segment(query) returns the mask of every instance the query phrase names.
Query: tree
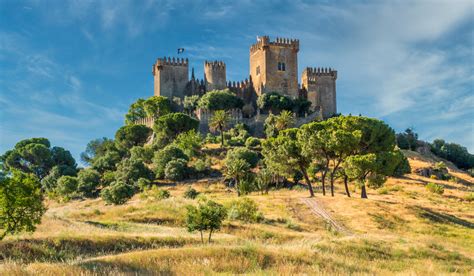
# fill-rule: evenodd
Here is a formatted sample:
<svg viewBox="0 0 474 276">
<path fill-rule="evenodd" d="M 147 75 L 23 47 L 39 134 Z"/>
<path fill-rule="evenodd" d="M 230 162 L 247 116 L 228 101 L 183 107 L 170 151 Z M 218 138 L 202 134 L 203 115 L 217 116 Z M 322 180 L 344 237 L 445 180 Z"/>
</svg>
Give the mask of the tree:
<svg viewBox="0 0 474 276">
<path fill-rule="evenodd" d="M 113 140 L 105 137 L 102 138 L 100 138 L 92 140 L 87 144 L 85 151 L 81 153 L 81 159 L 84 163 L 89 164 L 91 164 L 95 157 L 103 156 L 108 150 L 115 149 L 115 145 Z"/>
<path fill-rule="evenodd" d="M 227 152 L 225 161 L 224 161 L 226 165 L 232 163 L 237 160 L 241 159 L 245 161 L 249 164 L 250 168 L 252 168 L 256 167 L 259 160 L 259 156 L 258 156 L 257 152 L 256 152 L 245 147 L 237 147 L 230 150 Z"/>
<path fill-rule="evenodd" d="M 144 125 L 127 125 L 118 129 L 115 135 L 115 142 L 118 148 L 124 150 L 130 150 L 134 146 L 143 146 L 146 142 L 150 135 L 151 135 L 152 131 L 151 129 Z"/>
<path fill-rule="evenodd" d="M 398 147 L 401 149 L 414 150 L 412 151 L 416 150 L 416 149 L 418 142 L 418 134 L 414 132 L 412 128 L 407 128 L 404 133 L 399 133 L 396 135 L 396 139 Z"/>
<path fill-rule="evenodd" d="M 181 133 L 186 132 L 192 130 L 197 130 L 199 125 L 199 121 L 183 113 L 172 113 L 162 116 L 155 121 L 153 128 L 158 138 L 163 139 L 167 143 L 171 142 L 177 136 Z"/>
<path fill-rule="evenodd" d="M 201 235 L 201 240 L 204 244 L 203 231 L 209 231 L 208 242 L 211 243 L 211 237 L 213 232 L 219 230 L 221 226 L 222 222 L 225 218 L 227 214 L 226 209 L 220 204 L 210 200 L 203 202 L 199 202 L 198 207 L 192 206 L 193 205 L 187 206 L 187 210 L 186 225 L 189 232 L 199 231 Z"/>
<path fill-rule="evenodd" d="M 231 161 L 233 162 L 226 162 L 225 167 L 225 175 L 226 177 L 234 180 L 238 196 L 242 195 L 241 194 L 241 190 L 239 187 L 244 179 L 250 172 L 250 164 L 246 161 L 243 159 L 235 159 Z"/>
<path fill-rule="evenodd" d="M 290 177 L 294 175 L 296 171 L 299 171 L 303 176 L 308 187 L 311 197 L 313 197 L 314 193 L 311 182 L 309 179 L 307 171 L 312 159 L 302 153 L 302 144 L 297 135 L 298 129 L 288 129 L 283 131 L 275 138 L 268 138 L 263 144 L 262 152 L 266 165 L 271 171 L 284 176 Z"/>
<path fill-rule="evenodd" d="M 468 170 L 474 167 L 474 155 L 469 153 L 466 147 L 464 147 L 458 144 L 452 143 L 448 143 L 441 139 L 435 139 L 431 145 L 431 151 L 436 155 L 447 160 L 452 162 L 461 169 Z"/>
<path fill-rule="evenodd" d="M 146 112 L 144 108 L 144 104 L 145 100 L 141 98 L 140 97 L 137 101 L 130 105 L 128 113 L 125 116 L 125 121 L 128 126 L 128 124 L 132 124 L 134 123 L 140 119 L 146 118 Z"/>
<path fill-rule="evenodd" d="M 152 96 L 144 101 L 143 103 L 143 107 L 147 116 L 155 119 L 159 117 L 170 113 L 171 111 L 171 105 L 170 101 L 167 97 L 159 96 Z"/>
<path fill-rule="evenodd" d="M 50 171 L 48 175 L 41 180 L 42 190 L 44 191 L 51 192 L 56 188 L 58 179 L 62 176 L 76 176 L 77 172 L 75 168 L 64 165 L 57 165 L 59 166 L 54 166 Z"/>
<path fill-rule="evenodd" d="M 283 110 L 276 118 L 275 126 L 278 131 L 281 131 L 288 128 L 293 126 L 295 122 L 295 119 L 292 112 L 291 114 L 291 111 L 285 110 Z"/>
<path fill-rule="evenodd" d="M 347 175 L 352 178 L 357 180 L 361 187 L 361 198 L 367 198 L 366 185 L 367 183 L 370 187 L 377 188 L 383 185 L 386 180 L 386 176 L 392 175 L 399 162 L 397 154 L 394 152 L 381 152 L 377 153 L 373 153 L 349 156 L 346 160 L 344 168 Z"/>
<path fill-rule="evenodd" d="M 226 128 L 230 121 L 230 117 L 226 111 L 222 110 L 218 110 L 213 113 L 213 114 L 209 123 L 209 127 L 213 130 L 219 130 L 219 131 L 221 135 L 221 147 L 224 147 L 224 129 Z"/>
<path fill-rule="evenodd" d="M 294 100 L 293 101 L 293 112 L 299 116 L 303 116 L 307 114 L 310 108 L 312 103 L 306 99 L 304 98 L 298 98 Z"/>
<path fill-rule="evenodd" d="M 166 166 L 171 160 L 180 159 L 189 160 L 188 156 L 186 156 L 182 150 L 175 145 L 172 144 L 167 146 L 161 150 L 155 153 L 154 160 L 153 158 L 153 163 L 155 170 L 155 174 L 157 178 L 162 178 L 165 176 L 165 172 Z"/>
<path fill-rule="evenodd" d="M 130 185 L 125 183 L 121 181 L 118 181 L 113 183 L 109 186 L 105 188 L 101 191 L 101 196 L 104 201 L 109 204 L 121 205 L 128 201 L 134 195 L 136 190 L 136 186 Z"/>
<path fill-rule="evenodd" d="M 0 178 L 0 241 L 7 235 L 12 235 L 24 231 L 32 232 L 36 229 L 36 225 L 40 223 L 42 215 L 43 215 L 46 209 L 43 203 L 43 197 L 40 183 L 34 175 L 25 173 L 15 170 L 11 175 Z"/>
<path fill-rule="evenodd" d="M 92 168 L 96 169 L 99 173 L 103 174 L 107 171 L 114 171 L 118 162 L 120 162 L 121 158 L 120 154 L 116 151 L 107 151 L 104 155 L 95 157 L 92 162 Z"/>
<path fill-rule="evenodd" d="M 166 179 L 177 181 L 184 180 L 182 179 L 186 178 L 188 173 L 187 160 L 181 159 L 173 159 L 166 164 L 164 174 Z"/>
<path fill-rule="evenodd" d="M 97 188 L 100 184 L 100 175 L 96 170 L 89 168 L 79 171 L 77 179 L 78 179 L 77 191 L 83 196 L 88 197 L 92 197 L 97 196 Z"/>
<path fill-rule="evenodd" d="M 257 100 L 257 106 L 261 109 L 266 111 L 268 110 L 273 113 L 275 112 L 279 112 L 283 110 L 287 110 L 290 111 L 292 110 L 294 105 L 292 99 L 286 96 L 282 95 L 277 92 L 272 92 L 268 93 L 264 93 L 259 96 Z"/>
<path fill-rule="evenodd" d="M 206 109 L 211 111 L 222 110 L 228 110 L 238 108 L 242 108 L 244 104 L 243 100 L 235 95 L 234 93 L 227 89 L 222 90 L 216 90 L 210 91 L 206 93 L 199 99 L 198 106 L 201 108 Z"/>
<path fill-rule="evenodd" d="M 57 165 L 64 165 L 76 169 L 76 163 L 70 152 L 60 147 L 56 147 L 50 148 L 50 143 L 48 139 L 44 138 L 32 138 L 23 140 L 17 143 L 13 149 L 6 152 L 0 158 L 6 170 L 11 170 L 16 169 L 26 173 L 34 173 L 40 180 L 47 176 L 52 168 Z"/>
<path fill-rule="evenodd" d="M 78 181 L 77 177 L 69 176 L 62 176 L 57 180 L 57 185 L 55 189 L 55 192 L 59 197 L 60 195 L 63 199 L 68 200 L 73 196 L 76 194 L 78 186 Z"/>
<path fill-rule="evenodd" d="M 185 111 L 190 113 L 195 111 L 197 109 L 199 101 L 199 97 L 198 95 L 194 95 L 192 96 L 186 96 L 184 97 L 183 106 Z"/>
<path fill-rule="evenodd" d="M 140 159 L 136 159 L 128 158 L 123 160 L 117 165 L 117 169 L 115 173 L 115 181 L 120 182 L 131 185 L 135 185 L 140 178 L 144 178 L 149 180 L 153 180 L 154 176 L 152 171 L 148 167 L 144 165 L 143 161 Z"/>
</svg>

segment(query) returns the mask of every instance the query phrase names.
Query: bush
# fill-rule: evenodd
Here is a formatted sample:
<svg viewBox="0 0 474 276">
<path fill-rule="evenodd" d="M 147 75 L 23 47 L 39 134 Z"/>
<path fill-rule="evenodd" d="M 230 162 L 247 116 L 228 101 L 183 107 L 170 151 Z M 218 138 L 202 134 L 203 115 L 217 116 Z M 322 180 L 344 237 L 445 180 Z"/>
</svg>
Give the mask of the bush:
<svg viewBox="0 0 474 276">
<path fill-rule="evenodd" d="M 193 166 L 196 172 L 201 173 L 205 173 L 209 171 L 210 169 L 211 164 L 210 163 L 209 165 L 210 161 L 209 159 L 204 160 L 202 159 L 198 159 L 194 164 L 194 166 Z"/>
<path fill-rule="evenodd" d="M 154 152 L 152 148 L 147 146 L 135 146 L 131 148 L 130 153 L 130 158 L 133 159 L 141 159 L 144 163 L 149 164 L 152 162 Z"/>
<path fill-rule="evenodd" d="M 196 130 L 190 130 L 190 131 L 179 134 L 174 141 L 174 144 L 179 148 L 189 157 L 193 157 L 198 155 L 201 149 L 203 139 L 200 133 L 195 131 Z"/>
<path fill-rule="evenodd" d="M 432 184 L 431 182 L 427 184 L 426 187 L 429 191 L 433 193 L 440 194 L 440 195 L 444 193 L 444 186 L 439 184 L 433 183 Z"/>
<path fill-rule="evenodd" d="M 237 183 L 237 187 L 238 195 L 246 195 L 251 193 L 252 192 L 257 190 L 257 187 L 255 183 L 255 174 L 251 172 L 249 172 Z"/>
<path fill-rule="evenodd" d="M 157 199 L 159 200 L 166 199 L 170 197 L 170 192 L 168 190 L 160 189 L 155 193 Z"/>
<path fill-rule="evenodd" d="M 235 220 L 239 220 L 247 222 L 258 222 L 262 220 L 263 216 L 258 210 L 256 202 L 249 198 L 241 198 L 231 202 L 228 208 L 229 210 L 228 215 L 229 219 Z"/>
<path fill-rule="evenodd" d="M 142 125 L 127 125 L 122 127 L 116 132 L 115 137 L 115 142 L 118 148 L 121 149 L 126 150 L 130 149 L 134 146 L 140 146 L 144 145 L 148 138 L 152 134 L 152 130 L 146 126 Z"/>
<path fill-rule="evenodd" d="M 407 174 L 411 172 L 411 168 L 408 160 L 403 154 L 401 151 L 397 150 L 396 152 L 397 156 L 397 159 L 399 159 L 399 163 L 398 164 L 395 168 L 393 172 L 392 176 L 397 177 L 401 177 L 405 174 Z"/>
<path fill-rule="evenodd" d="M 115 179 L 118 181 L 123 182 L 130 185 L 135 185 L 137 180 L 141 178 L 145 178 L 151 180 L 154 178 L 153 173 L 148 167 L 146 167 L 141 159 L 135 159 L 129 158 L 123 160 L 118 164 L 117 169 L 115 173 Z"/>
<path fill-rule="evenodd" d="M 245 146 L 248 148 L 253 149 L 257 148 L 261 146 L 261 142 L 260 139 L 254 137 L 250 137 L 246 139 Z"/>
<path fill-rule="evenodd" d="M 118 205 L 123 204 L 129 200 L 135 194 L 136 188 L 133 186 L 121 181 L 118 181 L 113 183 L 109 186 L 103 189 L 101 193 L 101 196 L 104 201 L 109 204 L 113 204 Z"/>
<path fill-rule="evenodd" d="M 188 173 L 187 161 L 183 159 L 174 159 L 172 160 L 166 164 L 164 175 L 165 173 L 165 178 L 170 180 L 179 181 L 184 179 L 187 177 Z"/>
<path fill-rule="evenodd" d="M 256 166 L 259 160 L 258 154 L 254 151 L 251 150 L 244 147 L 237 147 L 227 152 L 225 163 L 228 164 L 233 162 L 237 159 L 242 159 L 248 163 L 252 168 Z"/>
<path fill-rule="evenodd" d="M 96 190 L 97 192 L 97 188 L 100 184 L 100 175 L 96 170 L 88 168 L 89 169 L 84 169 L 78 172 L 78 184 L 77 191 L 82 195 L 86 197 L 94 197 L 97 195 Z"/>
<path fill-rule="evenodd" d="M 69 166 L 61 165 L 57 165 L 59 166 L 54 166 L 51 170 L 48 175 L 41 180 L 42 187 L 45 191 L 49 192 L 54 190 L 56 188 L 58 179 L 62 176 L 66 175 L 71 176 L 76 176 L 77 173 L 75 168 Z"/>
<path fill-rule="evenodd" d="M 70 199 L 77 190 L 78 184 L 78 180 L 76 177 L 68 176 L 61 176 L 58 180 L 56 189 L 55 190 L 56 194 L 61 197 L 67 200 Z"/>
<path fill-rule="evenodd" d="M 195 199 L 199 194 L 199 192 L 190 186 L 189 186 L 187 190 L 185 191 L 184 196 L 186 198 L 191 199 Z"/>
<path fill-rule="evenodd" d="M 181 149 L 180 149 L 175 145 L 168 145 L 163 149 L 157 152 L 156 152 L 155 156 L 153 160 L 153 163 L 155 167 L 155 173 L 157 178 L 163 178 L 165 175 L 165 168 L 168 163 L 172 160 L 177 159 L 181 159 L 188 160 L 188 158 Z"/>
<path fill-rule="evenodd" d="M 142 191 L 143 191 L 151 187 L 152 182 L 148 179 L 144 178 L 139 178 L 137 182 L 136 181 L 138 188 Z"/>
<path fill-rule="evenodd" d="M 470 202 L 474 201 L 474 192 L 470 192 L 472 193 L 467 194 L 465 198 L 466 200 Z"/>
</svg>

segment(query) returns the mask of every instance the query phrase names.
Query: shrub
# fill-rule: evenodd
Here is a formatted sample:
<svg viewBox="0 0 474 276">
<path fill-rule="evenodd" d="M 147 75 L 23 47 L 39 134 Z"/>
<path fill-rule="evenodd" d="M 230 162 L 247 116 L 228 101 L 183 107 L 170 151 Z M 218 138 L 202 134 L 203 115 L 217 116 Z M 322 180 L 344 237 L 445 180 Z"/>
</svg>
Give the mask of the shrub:
<svg viewBox="0 0 474 276">
<path fill-rule="evenodd" d="M 427 184 L 426 187 L 429 191 L 433 193 L 440 194 L 440 195 L 444 193 L 444 186 L 439 184 L 433 183 L 432 184 L 431 182 Z"/>
<path fill-rule="evenodd" d="M 199 192 L 190 186 L 189 186 L 187 190 L 185 191 L 184 196 L 186 198 L 191 199 L 195 199 L 199 194 Z"/>
<path fill-rule="evenodd" d="M 71 176 L 76 176 L 77 173 L 75 168 L 69 166 L 61 165 L 57 165 L 59 166 L 54 166 L 51 170 L 48 175 L 41 180 L 42 188 L 48 192 L 52 191 L 56 188 L 58 179 L 62 176 L 66 175 Z"/>
<path fill-rule="evenodd" d="M 433 174 L 434 175 L 430 175 L 430 178 L 435 180 L 439 178 L 437 176 Z"/>
<path fill-rule="evenodd" d="M 249 172 L 237 183 L 237 187 L 238 195 L 246 195 L 251 193 L 252 192 L 257 190 L 257 187 L 255 183 L 255 174 L 251 172 Z"/>
<path fill-rule="evenodd" d="M 131 148 L 130 153 L 130 158 L 133 159 L 140 159 L 145 163 L 150 164 L 152 161 L 154 152 L 152 148 L 147 146 L 135 146 Z"/>
<path fill-rule="evenodd" d="M 209 159 L 205 160 L 199 159 L 194 163 L 194 168 L 196 172 L 201 173 L 207 172 L 210 168 Z"/>
<path fill-rule="evenodd" d="M 239 220 L 247 222 L 258 222 L 262 220 L 263 216 L 258 210 L 256 202 L 249 198 L 242 198 L 232 201 L 229 205 L 229 210 L 228 215 L 229 219 L 235 220 Z"/>
<path fill-rule="evenodd" d="M 117 169 L 115 173 L 115 179 L 130 185 L 134 185 L 137 180 L 141 178 L 145 178 L 153 181 L 153 172 L 147 167 L 146 167 L 141 159 L 135 159 L 129 158 L 123 160 L 118 164 Z"/>
<path fill-rule="evenodd" d="M 70 199 L 77 190 L 78 185 L 78 181 L 76 177 L 68 176 L 61 176 L 58 180 L 56 189 L 55 190 L 56 194 L 67 200 L 68 199 Z"/>
<path fill-rule="evenodd" d="M 100 184 L 100 175 L 96 170 L 92 169 L 88 168 L 90 169 L 86 169 L 79 171 L 78 176 L 78 182 L 77 191 L 81 194 L 86 197 L 92 197 L 96 196 L 96 192 L 97 188 Z"/>
<path fill-rule="evenodd" d="M 401 177 L 405 174 L 407 174 L 411 172 L 411 168 L 408 160 L 403 154 L 401 151 L 397 150 L 396 152 L 397 156 L 397 159 L 399 159 L 399 163 L 398 164 L 395 168 L 393 172 L 392 176 L 397 177 Z"/>
<path fill-rule="evenodd" d="M 163 178 L 165 175 L 165 168 L 168 162 L 169 162 L 174 159 L 181 159 L 188 160 L 188 158 L 181 149 L 180 149 L 175 145 L 168 145 L 163 149 L 157 152 L 156 152 L 155 156 L 153 160 L 153 163 L 155 167 L 155 173 L 157 178 Z"/>
<path fill-rule="evenodd" d="M 152 134 L 152 130 L 146 126 L 142 125 L 127 125 L 122 127 L 116 132 L 115 137 L 115 143 L 119 149 L 130 149 L 134 146 L 142 146 L 147 141 L 148 137 Z"/>
<path fill-rule="evenodd" d="M 166 199 L 170 197 L 170 192 L 167 190 L 163 189 L 159 189 L 155 194 L 156 198 L 159 200 Z"/>
<path fill-rule="evenodd" d="M 172 160 L 166 164 L 164 175 L 165 173 L 165 178 L 170 180 L 179 181 L 184 179 L 187 177 L 188 173 L 187 161 L 183 159 L 174 159 Z"/>
<path fill-rule="evenodd" d="M 198 155 L 200 150 L 201 150 L 203 138 L 199 132 L 196 132 L 194 129 L 189 131 L 182 133 L 179 134 L 174 141 L 174 144 L 179 148 L 189 157 L 197 156 Z"/>
<path fill-rule="evenodd" d="M 248 148 L 253 149 L 257 148 L 261 146 L 261 142 L 260 139 L 254 137 L 250 137 L 246 139 L 245 146 Z"/>
<path fill-rule="evenodd" d="M 121 181 L 118 181 L 113 183 L 109 186 L 103 189 L 101 193 L 101 196 L 104 201 L 109 204 L 113 204 L 118 205 L 123 204 L 126 202 L 135 194 L 136 188 L 133 186 Z"/>
<path fill-rule="evenodd" d="M 108 186 L 112 184 L 115 180 L 115 172 L 113 171 L 107 171 L 103 173 L 100 180 L 102 185 L 104 186 Z"/>
<path fill-rule="evenodd" d="M 152 183 L 149 179 L 143 178 L 139 178 L 137 182 L 136 183 L 138 187 L 141 191 L 143 191 L 149 188 L 150 188 L 150 187 Z"/>
<path fill-rule="evenodd" d="M 237 147 L 227 152 L 225 163 L 228 164 L 234 162 L 238 159 L 241 159 L 247 162 L 252 168 L 256 166 L 259 160 L 258 154 L 254 151 L 246 148 L 244 147 Z"/>
</svg>

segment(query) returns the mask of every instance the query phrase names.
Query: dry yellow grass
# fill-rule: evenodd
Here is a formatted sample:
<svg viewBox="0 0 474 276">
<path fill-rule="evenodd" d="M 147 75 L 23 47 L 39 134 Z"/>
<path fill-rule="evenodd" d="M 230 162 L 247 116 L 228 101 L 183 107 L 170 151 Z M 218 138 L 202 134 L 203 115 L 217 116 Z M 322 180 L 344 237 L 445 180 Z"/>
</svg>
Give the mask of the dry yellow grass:
<svg viewBox="0 0 474 276">
<path fill-rule="evenodd" d="M 383 192 L 369 189 L 369 200 L 360 199 L 358 191 L 351 184 L 352 198 L 346 197 L 341 183 L 336 183 L 336 197 L 317 195 L 317 200 L 333 218 L 350 230 L 354 235 L 346 236 L 329 229 L 324 220 L 314 215 L 300 199 L 307 196 L 307 190 L 284 190 L 272 191 L 267 195 L 253 194 L 248 196 L 256 201 L 265 218 L 264 223 L 246 224 L 234 221 L 226 221 L 221 231 L 215 234 L 213 243 L 201 245 L 198 233 L 188 233 L 183 226 L 186 205 L 195 202 L 182 197 L 184 192 L 190 184 L 208 198 L 226 204 L 236 198 L 236 194 L 220 183 L 204 180 L 185 185 L 165 186 L 171 193 L 171 198 L 159 201 L 150 196 L 138 195 L 123 206 L 106 206 L 100 199 L 70 202 L 66 204 L 48 202 L 48 210 L 36 232 L 7 238 L 0 243 L 0 250 L 10 258 L 0 265 L 0 275 L 64 275 L 195 274 L 231 274 L 242 273 L 259 275 L 276 274 L 329 274 L 333 275 L 362 274 L 474 274 L 474 203 L 465 199 L 473 190 L 473 178 L 451 168 L 449 172 L 461 180 L 457 183 L 430 179 L 412 174 L 400 179 L 391 178 L 386 183 Z M 430 166 L 435 161 L 409 152 L 412 169 Z M 430 193 L 424 186 L 430 181 L 445 185 L 445 194 L 439 195 Z"/>
</svg>

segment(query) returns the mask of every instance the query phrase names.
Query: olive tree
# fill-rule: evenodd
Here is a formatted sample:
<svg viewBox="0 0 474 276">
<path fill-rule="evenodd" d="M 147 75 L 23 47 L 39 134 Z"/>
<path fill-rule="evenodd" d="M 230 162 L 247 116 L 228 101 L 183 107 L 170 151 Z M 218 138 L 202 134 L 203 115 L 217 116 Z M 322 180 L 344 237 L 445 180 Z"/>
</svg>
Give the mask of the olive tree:
<svg viewBox="0 0 474 276">
<path fill-rule="evenodd" d="M 23 231 L 33 232 L 36 228 L 36 225 L 40 223 L 42 216 L 46 209 L 43 203 L 43 196 L 41 190 L 41 185 L 37 178 L 32 174 L 28 174 L 15 170 L 8 176 L 0 177 L 0 241 L 7 235 L 11 235 Z"/>
<path fill-rule="evenodd" d="M 201 236 L 202 243 L 204 243 L 204 239 L 203 234 L 204 231 L 209 231 L 208 242 L 211 243 L 211 237 L 213 232 L 219 230 L 221 226 L 223 221 L 227 215 L 227 212 L 223 205 L 210 200 L 199 202 L 197 207 L 191 205 L 187 206 L 186 227 L 189 232 L 199 231 Z"/>
</svg>

